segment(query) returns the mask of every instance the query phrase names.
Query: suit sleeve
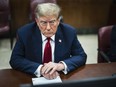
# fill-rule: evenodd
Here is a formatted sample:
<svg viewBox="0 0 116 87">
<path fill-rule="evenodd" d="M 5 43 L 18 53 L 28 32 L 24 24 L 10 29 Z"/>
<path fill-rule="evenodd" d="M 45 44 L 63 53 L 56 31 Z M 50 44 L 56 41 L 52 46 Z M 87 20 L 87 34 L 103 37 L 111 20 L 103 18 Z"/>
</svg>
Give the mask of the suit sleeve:
<svg viewBox="0 0 116 87">
<path fill-rule="evenodd" d="M 30 74 L 34 74 L 34 73 L 40 64 L 30 61 L 29 59 L 25 57 L 25 48 L 21 35 L 17 34 L 17 40 L 13 50 L 12 53 L 10 61 L 10 64 L 13 69 L 16 69 Z"/>
<path fill-rule="evenodd" d="M 66 64 L 68 68 L 68 72 L 69 72 L 85 64 L 86 62 L 87 55 L 86 54 L 84 51 L 84 50 L 81 45 L 78 39 L 77 38 L 77 34 L 75 33 L 72 44 L 71 51 L 71 57 L 70 58 L 66 58 L 68 59 L 63 61 L 66 63 Z"/>
</svg>

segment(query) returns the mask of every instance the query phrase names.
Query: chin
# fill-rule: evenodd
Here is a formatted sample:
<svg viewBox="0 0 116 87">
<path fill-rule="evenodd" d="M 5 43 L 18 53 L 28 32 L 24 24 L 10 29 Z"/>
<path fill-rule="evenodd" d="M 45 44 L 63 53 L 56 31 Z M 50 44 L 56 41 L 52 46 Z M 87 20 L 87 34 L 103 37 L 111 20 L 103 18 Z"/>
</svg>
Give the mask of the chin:
<svg viewBox="0 0 116 87">
<path fill-rule="evenodd" d="M 55 34 L 53 33 L 44 33 L 44 36 L 49 37 L 51 37 Z"/>
<path fill-rule="evenodd" d="M 44 35 L 47 37 L 52 37 L 54 35 Z"/>
</svg>

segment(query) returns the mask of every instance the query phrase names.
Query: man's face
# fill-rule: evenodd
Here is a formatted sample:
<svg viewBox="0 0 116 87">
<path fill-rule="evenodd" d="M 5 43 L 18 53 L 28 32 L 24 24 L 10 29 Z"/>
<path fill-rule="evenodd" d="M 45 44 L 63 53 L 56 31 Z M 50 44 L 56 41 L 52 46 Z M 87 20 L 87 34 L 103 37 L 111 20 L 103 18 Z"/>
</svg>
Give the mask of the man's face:
<svg viewBox="0 0 116 87">
<path fill-rule="evenodd" d="M 48 17 L 42 16 L 44 17 L 40 17 L 35 19 L 38 26 L 43 35 L 47 37 L 51 37 L 52 36 L 56 33 L 58 25 L 59 25 L 59 20 L 54 16 L 46 16 Z"/>
</svg>

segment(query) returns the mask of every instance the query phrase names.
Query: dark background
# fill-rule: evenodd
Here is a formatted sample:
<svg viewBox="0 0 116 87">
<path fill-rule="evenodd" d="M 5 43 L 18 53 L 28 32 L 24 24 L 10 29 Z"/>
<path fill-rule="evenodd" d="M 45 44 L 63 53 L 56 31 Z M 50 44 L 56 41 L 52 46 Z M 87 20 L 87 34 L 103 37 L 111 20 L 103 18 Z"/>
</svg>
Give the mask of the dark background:
<svg viewBox="0 0 116 87">
<path fill-rule="evenodd" d="M 81 34 L 96 34 L 99 28 L 103 26 L 109 25 L 116 24 L 116 0 L 57 0 L 57 4 L 61 6 L 63 19 L 65 23 L 67 23 L 75 27 L 76 28 L 78 28 L 78 33 Z M 20 27 L 26 24 L 27 23 L 31 22 L 30 17 L 30 0 L 10 0 L 11 18 L 12 31 L 15 36 L 15 34 L 16 30 Z"/>
</svg>

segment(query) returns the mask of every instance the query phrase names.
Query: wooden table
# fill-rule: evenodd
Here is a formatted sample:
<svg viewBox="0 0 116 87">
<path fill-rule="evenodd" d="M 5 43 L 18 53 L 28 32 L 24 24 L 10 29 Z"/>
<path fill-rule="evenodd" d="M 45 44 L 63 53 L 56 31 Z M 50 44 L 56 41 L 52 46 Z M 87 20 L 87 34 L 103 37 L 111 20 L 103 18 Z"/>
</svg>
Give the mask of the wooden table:
<svg viewBox="0 0 116 87">
<path fill-rule="evenodd" d="M 116 73 L 116 62 L 112 63 L 107 63 L 91 64 L 86 64 L 86 65 L 81 67 L 76 70 L 75 70 L 72 72 L 66 75 L 62 74 L 61 75 L 61 79 L 64 81 L 74 80 L 78 80 L 90 78 L 97 77 L 111 76 L 112 74 Z M 20 84 L 31 84 L 32 82 L 32 80 L 30 80 L 34 77 L 33 76 L 22 72 L 11 69 L 2 69 L 4 70 L 0 70 L 0 87 L 19 87 Z"/>
</svg>

